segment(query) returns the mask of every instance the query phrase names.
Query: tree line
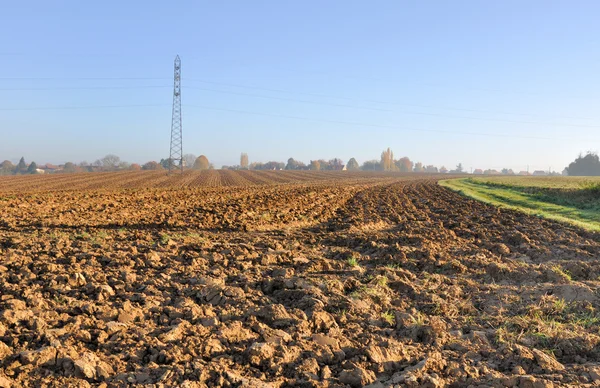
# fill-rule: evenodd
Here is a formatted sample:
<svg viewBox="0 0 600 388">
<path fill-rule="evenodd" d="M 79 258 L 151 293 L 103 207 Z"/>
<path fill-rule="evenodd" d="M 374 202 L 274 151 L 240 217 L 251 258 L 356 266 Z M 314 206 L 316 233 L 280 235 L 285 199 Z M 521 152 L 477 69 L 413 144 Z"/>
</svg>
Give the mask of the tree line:
<svg viewBox="0 0 600 388">
<path fill-rule="evenodd" d="M 237 170 L 241 169 L 268 170 L 311 170 L 316 171 L 320 170 L 329 171 L 343 170 L 354 171 L 374 171 L 407 172 L 440 173 L 464 173 L 463 165 L 459 163 L 454 170 L 449 171 L 445 166 L 438 167 L 431 165 L 425 165 L 420 162 L 413 162 L 407 157 L 395 158 L 392 150 L 388 148 L 382 152 L 380 159 L 367 160 L 361 166 L 355 158 L 350 158 L 346 164 L 340 158 L 311 160 L 307 163 L 291 158 L 287 159 L 287 163 L 275 161 L 270 161 L 265 163 L 259 162 L 249 163 L 248 156 L 246 153 L 242 153 L 240 159 L 240 164 L 232 166 L 223 166 L 222 169 L 226 169 Z"/>
<path fill-rule="evenodd" d="M 4 160 L 0 165 L 0 175 L 24 175 L 28 174 L 61 173 L 94 172 L 120 171 L 129 170 L 133 171 L 144 170 L 161 170 L 169 168 L 169 158 L 158 161 L 149 161 L 141 165 L 136 163 L 130 163 L 122 160 L 119 156 L 113 154 L 109 154 L 91 163 L 84 161 L 76 164 L 72 162 L 67 162 L 60 165 L 47 164 L 39 165 L 35 162 L 27 163 L 23 156 L 16 165 L 8 160 Z M 183 156 L 183 163 L 185 168 L 200 170 L 206 170 L 215 168 L 206 156 L 202 155 L 198 157 L 192 154 L 187 154 Z M 175 162 L 174 165 L 179 166 L 179 162 Z"/>
<path fill-rule="evenodd" d="M 311 160 L 307 163 L 290 157 L 286 162 L 275 161 L 261 162 L 250 162 L 248 154 L 242 152 L 239 165 L 229 166 L 222 166 L 222 169 L 243 170 L 301 170 L 324 171 L 377 171 L 400 172 L 435 173 L 464 173 L 461 163 L 454 170 L 450 171 L 443 166 L 426 165 L 420 162 L 413 162 L 406 156 L 396 159 L 392 150 L 388 148 L 381 153 L 380 159 L 367 160 L 361 164 L 354 158 L 350 158 L 346 164 L 341 158 Z M 94 172 L 128 170 L 159 170 L 168 169 L 170 164 L 177 168 L 181 167 L 179 160 L 173 162 L 168 158 L 158 161 L 149 161 L 143 164 L 131 163 L 122 160 L 118 155 L 110 154 L 91 163 L 84 161 L 77 164 L 69 162 L 56 166 L 49 164 L 38 166 L 35 162 L 27 163 L 22 157 L 17 165 L 13 165 L 10 161 L 6 160 L 0 164 L 0 175 L 16 175 L 46 173 L 61 173 Z M 183 167 L 187 169 L 203 170 L 214 169 L 214 166 L 204 154 L 197 157 L 193 154 L 185 154 L 182 159 Z"/>
</svg>

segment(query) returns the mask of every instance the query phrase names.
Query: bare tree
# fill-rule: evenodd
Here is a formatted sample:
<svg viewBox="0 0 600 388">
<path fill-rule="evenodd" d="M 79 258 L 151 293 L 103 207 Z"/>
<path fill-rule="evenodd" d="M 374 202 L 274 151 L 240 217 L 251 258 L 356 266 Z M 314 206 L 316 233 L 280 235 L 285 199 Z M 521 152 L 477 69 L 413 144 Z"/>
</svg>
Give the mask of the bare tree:
<svg viewBox="0 0 600 388">
<path fill-rule="evenodd" d="M 310 170 L 319 171 L 321 169 L 321 165 L 320 161 L 316 160 L 312 160 L 310 163 L 310 167 L 309 165 Z"/>
<path fill-rule="evenodd" d="M 247 153 L 242 153 L 240 157 L 240 168 L 242 169 L 246 169 L 246 171 L 249 167 L 249 159 Z"/>
<path fill-rule="evenodd" d="M 120 159 L 121 158 L 116 155 L 112 154 L 108 154 L 103 158 L 101 160 L 102 166 L 108 169 L 113 169 L 118 167 L 121 161 Z"/>
<path fill-rule="evenodd" d="M 197 157 L 193 154 L 186 154 L 182 156 L 184 167 L 185 168 L 192 168 L 194 164 Z"/>
</svg>

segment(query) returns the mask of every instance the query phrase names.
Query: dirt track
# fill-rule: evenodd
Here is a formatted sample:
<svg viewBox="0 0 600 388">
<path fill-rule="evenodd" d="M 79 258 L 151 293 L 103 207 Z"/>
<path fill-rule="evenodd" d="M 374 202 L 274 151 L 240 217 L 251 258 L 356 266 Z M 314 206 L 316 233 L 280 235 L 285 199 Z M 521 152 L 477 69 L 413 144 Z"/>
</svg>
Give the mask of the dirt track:
<svg viewBox="0 0 600 388">
<path fill-rule="evenodd" d="M 44 182 L 47 191 L 24 179 L 19 184 L 0 182 L 0 289 L 0 385 L 27 386 L 116 386 L 158 384 L 166 386 L 302 386 L 309 387 L 410 386 L 502 386 L 541 387 L 600 383 L 599 314 L 600 237 L 576 228 L 494 208 L 459 196 L 438 186 L 432 178 L 379 175 L 281 175 L 271 172 L 262 176 L 250 174 L 245 187 L 158 189 L 119 190 L 142 185 L 143 179 L 123 181 L 122 176 L 105 176 L 116 189 L 97 191 L 93 181 L 78 191 L 65 189 L 70 180 Z M 171 187 L 168 178 L 149 179 Z M 290 181 L 260 187 L 277 179 Z"/>
</svg>

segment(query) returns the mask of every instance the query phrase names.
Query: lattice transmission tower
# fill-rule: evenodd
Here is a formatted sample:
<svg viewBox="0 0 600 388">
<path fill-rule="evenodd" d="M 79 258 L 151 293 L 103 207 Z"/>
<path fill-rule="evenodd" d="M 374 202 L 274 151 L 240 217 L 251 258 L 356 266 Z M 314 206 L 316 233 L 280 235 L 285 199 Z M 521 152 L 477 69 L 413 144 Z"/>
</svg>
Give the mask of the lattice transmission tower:
<svg viewBox="0 0 600 388">
<path fill-rule="evenodd" d="M 173 98 L 172 119 L 169 164 L 169 174 L 178 170 L 182 172 L 184 167 L 183 163 L 182 140 L 182 119 L 181 96 L 181 61 L 178 54 L 174 62 L 174 83 Z"/>
</svg>

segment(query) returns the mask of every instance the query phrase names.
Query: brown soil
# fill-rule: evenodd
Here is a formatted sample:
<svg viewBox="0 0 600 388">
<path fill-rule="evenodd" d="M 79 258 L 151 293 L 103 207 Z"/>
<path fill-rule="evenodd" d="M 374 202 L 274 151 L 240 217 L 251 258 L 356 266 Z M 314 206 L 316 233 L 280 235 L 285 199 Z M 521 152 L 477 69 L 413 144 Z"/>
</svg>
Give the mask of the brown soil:
<svg viewBox="0 0 600 388">
<path fill-rule="evenodd" d="M 600 293 L 600 236 L 574 227 L 494 208 L 462 197 L 437 185 L 434 178 L 378 174 L 210 172 L 167 177 L 162 173 L 124 173 L 0 179 L 0 387 L 41 386 L 129 386 L 326 387 L 397 386 L 420 387 L 536 387 L 600 385 Z"/>
</svg>

